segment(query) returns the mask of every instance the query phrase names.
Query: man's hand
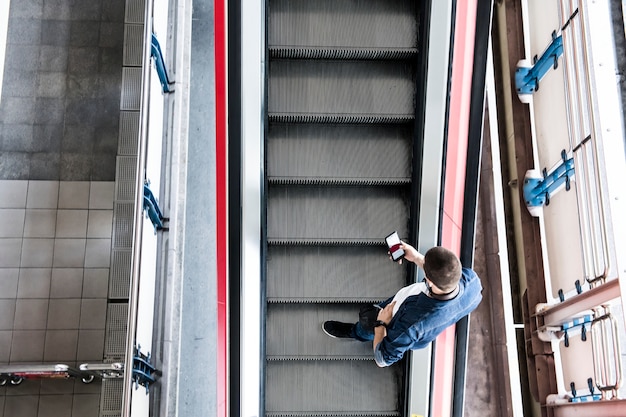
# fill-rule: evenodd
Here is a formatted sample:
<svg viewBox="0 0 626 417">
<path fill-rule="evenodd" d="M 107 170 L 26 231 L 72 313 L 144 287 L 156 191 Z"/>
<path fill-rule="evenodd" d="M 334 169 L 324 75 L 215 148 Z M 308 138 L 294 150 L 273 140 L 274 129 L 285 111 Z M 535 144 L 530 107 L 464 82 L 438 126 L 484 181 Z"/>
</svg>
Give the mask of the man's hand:
<svg viewBox="0 0 626 417">
<path fill-rule="evenodd" d="M 391 320 L 393 316 L 393 309 L 395 305 L 396 301 L 393 301 L 380 310 L 377 316 L 377 320 L 383 321 L 387 326 Z M 374 333 L 373 346 L 374 352 L 378 344 L 383 340 L 386 335 L 386 328 L 383 326 L 379 326 L 374 328 Z"/>
<path fill-rule="evenodd" d="M 401 249 L 403 249 L 405 253 L 404 258 L 405 259 L 416 264 L 418 267 L 423 268 L 424 262 L 424 255 L 418 252 L 414 247 L 407 243 L 402 240 L 400 244 Z M 402 264 L 402 259 L 400 259 L 398 264 Z M 389 254 L 390 260 L 392 255 Z"/>
<path fill-rule="evenodd" d="M 393 316 L 393 309 L 396 303 L 397 302 L 393 301 L 385 306 L 382 310 L 380 310 L 377 316 L 377 320 L 381 321 L 388 325 L 391 320 Z"/>
</svg>

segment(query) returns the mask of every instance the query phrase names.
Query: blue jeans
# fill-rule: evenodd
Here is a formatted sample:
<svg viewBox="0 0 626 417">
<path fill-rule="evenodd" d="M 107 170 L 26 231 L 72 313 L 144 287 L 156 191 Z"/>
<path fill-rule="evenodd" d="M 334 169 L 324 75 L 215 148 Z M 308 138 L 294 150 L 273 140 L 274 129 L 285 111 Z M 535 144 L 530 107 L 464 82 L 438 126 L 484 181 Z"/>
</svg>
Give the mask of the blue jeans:
<svg viewBox="0 0 626 417">
<path fill-rule="evenodd" d="M 374 335 L 373 331 L 370 333 L 363 329 L 360 323 L 358 322 L 354 325 L 351 336 L 355 339 L 364 342 L 369 341 L 373 341 L 374 337 Z"/>
</svg>

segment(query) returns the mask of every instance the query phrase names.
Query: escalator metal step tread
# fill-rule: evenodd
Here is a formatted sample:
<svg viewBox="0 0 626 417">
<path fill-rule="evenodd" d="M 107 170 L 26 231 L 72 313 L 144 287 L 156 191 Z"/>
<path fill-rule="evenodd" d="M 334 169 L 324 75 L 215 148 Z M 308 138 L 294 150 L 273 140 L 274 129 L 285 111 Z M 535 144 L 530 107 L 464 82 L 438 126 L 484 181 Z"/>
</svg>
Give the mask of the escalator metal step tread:
<svg viewBox="0 0 626 417">
<path fill-rule="evenodd" d="M 351 361 L 329 362 L 305 361 L 271 361 L 267 363 L 266 382 L 266 412 L 284 412 L 323 413 L 350 412 L 354 413 L 369 412 L 379 412 L 388 413 L 397 411 L 401 368 L 395 365 L 389 368 L 380 368 L 372 361 Z"/>
<path fill-rule="evenodd" d="M 347 124 L 378 124 L 382 123 L 391 124 L 405 124 L 409 122 L 413 122 L 415 118 L 413 114 L 342 114 L 333 113 L 333 114 L 321 112 L 316 114 L 303 112 L 299 113 L 289 112 L 268 112 L 268 118 L 270 122 L 289 123 L 310 123 Z"/>
<path fill-rule="evenodd" d="M 382 369 L 374 363 L 371 343 L 330 338 L 320 328 L 325 320 L 356 322 L 361 304 L 381 302 L 405 284 L 408 266 L 389 262 L 384 237 L 396 229 L 404 239 L 408 238 L 415 113 L 415 83 L 417 67 L 418 2 L 403 0 L 318 0 L 312 1 L 268 0 L 268 54 L 267 93 L 266 180 L 267 246 L 265 286 L 265 417 L 399 417 L 404 370 L 401 362 Z"/>
<path fill-rule="evenodd" d="M 369 47 L 415 47 L 417 43 L 417 2 L 401 0 L 357 0 L 347 1 L 325 0 L 308 1 L 272 0 L 268 4 L 269 18 L 268 33 L 269 45 L 320 46 Z"/>
<path fill-rule="evenodd" d="M 269 46 L 270 58 L 275 59 L 312 59 L 335 60 L 405 60 L 415 58 L 417 54 L 417 48 L 359 48 L 337 47 L 330 48 L 324 47 L 304 47 L 282 46 Z"/>
<path fill-rule="evenodd" d="M 320 187 L 316 186 L 306 187 L 273 186 L 268 190 L 267 205 L 267 239 L 361 239 L 382 238 L 395 229 L 405 235 L 408 221 L 409 203 L 407 196 L 394 188 L 384 187 Z"/>
<path fill-rule="evenodd" d="M 340 356 L 355 356 L 373 360 L 372 349 L 372 344 L 349 339 L 339 339 L 331 338 L 322 331 L 321 327 L 324 321 L 335 320 L 351 323 L 358 321 L 359 305 L 311 304 L 296 305 L 290 304 L 270 304 L 267 310 L 266 335 L 267 335 L 266 352 L 268 356 L 284 356 L 323 357 L 329 359 Z"/>
<path fill-rule="evenodd" d="M 266 293 L 268 300 L 276 302 L 320 302 L 331 303 L 363 301 L 382 301 L 394 294 L 398 289 L 405 285 L 407 263 L 400 266 L 388 260 L 386 246 L 377 246 L 357 247 L 353 246 L 317 247 L 285 245 L 287 246 L 269 246 L 267 258 L 267 276 Z"/>
<path fill-rule="evenodd" d="M 351 355 L 335 355 L 331 357 L 327 356 L 303 355 L 292 356 L 274 355 L 266 355 L 266 360 L 278 362 L 279 361 L 372 361 L 373 359 L 371 353 L 367 353 L 369 354 L 359 356 Z"/>
<path fill-rule="evenodd" d="M 378 238 L 268 238 L 267 240 L 269 245 L 278 246 L 283 246 L 287 245 L 294 246 L 384 246 L 384 239 Z"/>
<path fill-rule="evenodd" d="M 268 185 L 315 185 L 348 186 L 352 185 L 363 186 L 399 186 L 408 185 L 411 183 L 411 179 L 407 177 L 403 178 L 366 178 L 360 177 L 356 178 L 346 177 L 342 178 L 312 177 L 268 177 Z"/>
<path fill-rule="evenodd" d="M 270 183 L 286 182 L 292 178 L 291 182 L 308 178 L 312 181 L 323 181 L 327 184 L 346 182 L 370 184 L 404 184 L 410 182 L 412 165 L 411 154 L 412 127 L 405 125 L 357 125 L 273 124 L 269 127 L 267 146 L 267 173 Z"/>
<path fill-rule="evenodd" d="M 274 297 L 266 299 L 268 304 L 333 304 L 331 303 L 340 304 L 361 304 L 365 303 L 376 304 L 382 301 L 380 297 L 359 297 L 329 298 L 325 297 L 315 298 L 286 298 Z"/>
<path fill-rule="evenodd" d="M 316 412 L 312 413 L 308 412 L 269 412 L 265 413 L 265 417 L 399 417 L 401 414 L 397 411 L 386 411 L 380 412 L 363 411 L 359 412 Z"/>
<path fill-rule="evenodd" d="M 353 61 L 271 60 L 269 66 L 268 88 L 271 99 L 268 104 L 268 113 L 365 115 L 386 116 L 403 115 L 408 116 L 414 114 L 414 65 L 403 62 L 387 61 Z"/>
</svg>

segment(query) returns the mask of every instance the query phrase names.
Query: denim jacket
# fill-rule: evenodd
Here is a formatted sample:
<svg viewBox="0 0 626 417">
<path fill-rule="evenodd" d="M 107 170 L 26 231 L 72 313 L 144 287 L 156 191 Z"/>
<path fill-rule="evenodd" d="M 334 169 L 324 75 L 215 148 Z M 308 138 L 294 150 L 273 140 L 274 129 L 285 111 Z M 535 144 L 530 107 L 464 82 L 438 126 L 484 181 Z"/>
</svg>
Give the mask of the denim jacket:
<svg viewBox="0 0 626 417">
<path fill-rule="evenodd" d="M 401 359 L 406 351 L 424 348 L 438 336 L 445 329 L 473 311 L 479 304 L 482 299 L 482 286 L 479 278 L 473 270 L 467 268 L 463 268 L 459 286 L 459 292 L 455 298 L 445 301 L 434 299 L 423 293 L 408 297 L 399 308 L 387 327 L 387 333 L 385 337 L 376 347 L 374 353 L 375 360 L 378 366 L 383 367 L 391 365 Z M 394 298 L 392 297 L 379 305 L 383 307 L 388 304 Z"/>
</svg>

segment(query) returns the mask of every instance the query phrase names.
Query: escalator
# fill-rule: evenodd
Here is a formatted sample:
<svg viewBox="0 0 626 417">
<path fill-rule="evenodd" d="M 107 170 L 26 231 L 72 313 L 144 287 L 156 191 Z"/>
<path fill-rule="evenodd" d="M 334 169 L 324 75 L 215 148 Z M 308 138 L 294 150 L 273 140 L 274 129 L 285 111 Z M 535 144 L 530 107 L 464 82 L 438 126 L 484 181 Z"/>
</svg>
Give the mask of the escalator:
<svg viewBox="0 0 626 417">
<path fill-rule="evenodd" d="M 356 321 L 360 305 L 385 300 L 412 279 L 411 268 L 388 261 L 383 237 L 396 229 L 403 239 L 412 240 L 414 195 L 419 187 L 414 180 L 420 161 L 414 160 L 415 136 L 418 59 L 419 3 L 406 0 L 295 1 L 267 0 L 267 126 L 265 148 L 266 197 L 265 368 L 264 408 L 266 416 L 402 416 L 405 369 L 404 360 L 388 368 L 378 368 L 373 359 L 371 343 L 331 339 L 320 330 L 324 320 Z"/>
</svg>

